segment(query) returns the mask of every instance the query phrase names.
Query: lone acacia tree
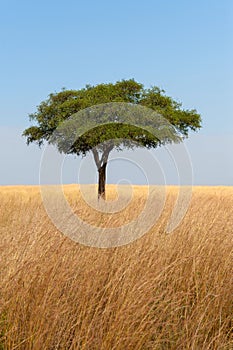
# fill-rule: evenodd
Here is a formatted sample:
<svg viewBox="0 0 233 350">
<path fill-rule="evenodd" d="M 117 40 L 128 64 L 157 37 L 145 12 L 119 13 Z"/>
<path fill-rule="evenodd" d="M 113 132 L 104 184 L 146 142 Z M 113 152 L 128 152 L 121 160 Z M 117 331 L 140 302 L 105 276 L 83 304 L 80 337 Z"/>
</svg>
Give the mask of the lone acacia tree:
<svg viewBox="0 0 233 350">
<path fill-rule="evenodd" d="M 132 79 L 106 84 L 101 84 L 94 86 L 87 85 L 82 90 L 63 90 L 57 93 L 51 93 L 48 98 L 39 105 L 36 112 L 29 115 L 29 119 L 37 124 L 25 129 L 23 134 L 27 139 L 27 144 L 34 142 L 41 146 L 44 141 L 55 144 L 60 152 L 76 154 L 85 156 L 91 150 L 99 173 L 98 189 L 98 198 L 105 198 L 106 168 L 109 154 L 113 148 L 118 149 L 140 147 L 155 148 L 164 144 L 174 142 L 180 142 L 187 137 L 190 130 L 197 131 L 201 126 L 201 118 L 195 109 L 189 110 L 182 109 L 182 104 L 165 95 L 165 91 L 155 86 L 147 89 L 141 84 Z"/>
</svg>

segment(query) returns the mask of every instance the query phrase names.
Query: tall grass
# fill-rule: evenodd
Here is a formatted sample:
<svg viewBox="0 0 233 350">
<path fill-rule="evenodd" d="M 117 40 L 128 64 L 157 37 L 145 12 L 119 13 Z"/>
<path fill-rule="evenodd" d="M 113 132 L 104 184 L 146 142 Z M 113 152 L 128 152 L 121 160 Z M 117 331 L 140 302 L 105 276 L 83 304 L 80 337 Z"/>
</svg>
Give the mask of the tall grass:
<svg viewBox="0 0 233 350">
<path fill-rule="evenodd" d="M 40 195 L 38 187 L 0 187 L 1 253 L 1 314 L 0 318 L 1 334 L 0 349 L 45 350 L 66 349 L 105 350 L 150 349 L 163 350 L 167 349 L 228 350 L 233 349 L 233 217 L 233 188 L 215 187 L 198 187 L 194 188 L 191 204 L 187 214 L 179 227 L 171 234 L 165 234 L 166 224 L 175 202 L 177 188 L 168 188 L 166 205 L 160 218 L 153 228 L 140 239 L 126 246 L 108 249 L 99 249 L 80 245 L 61 234 L 53 225 L 47 216 Z M 80 195 L 74 186 L 66 186 L 66 195 L 73 209 L 91 222 L 98 221 L 98 212 L 94 214 L 81 203 Z M 144 195 L 144 188 L 136 188 L 134 199 L 124 217 L 126 221 L 137 212 Z M 114 198 L 114 186 L 108 186 L 108 191 Z"/>
</svg>

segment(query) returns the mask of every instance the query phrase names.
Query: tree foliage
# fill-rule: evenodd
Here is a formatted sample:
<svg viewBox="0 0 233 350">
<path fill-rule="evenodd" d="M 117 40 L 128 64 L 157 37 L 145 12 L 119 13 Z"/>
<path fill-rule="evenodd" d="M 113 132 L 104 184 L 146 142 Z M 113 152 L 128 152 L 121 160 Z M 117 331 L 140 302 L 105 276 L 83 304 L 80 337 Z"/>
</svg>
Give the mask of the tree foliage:
<svg viewBox="0 0 233 350">
<path fill-rule="evenodd" d="M 140 83 L 130 79 L 107 84 L 100 84 L 95 86 L 87 85 L 81 90 L 63 90 L 57 93 L 51 93 L 47 100 L 40 103 L 35 113 L 29 115 L 30 120 L 34 125 L 28 128 L 23 132 L 28 144 L 34 142 L 41 146 L 44 141 L 55 144 L 60 152 L 86 155 L 87 152 L 92 151 L 99 173 L 99 195 L 105 192 L 105 174 L 109 153 L 114 148 L 118 149 L 140 147 L 155 148 L 164 144 L 174 142 L 181 142 L 188 134 L 190 130 L 197 131 L 201 126 L 201 118 L 195 109 L 183 109 L 181 104 L 170 97 L 165 95 L 165 91 L 155 86 L 147 89 Z"/>
<path fill-rule="evenodd" d="M 78 90 L 63 90 L 57 93 L 51 93 L 48 98 L 39 105 L 36 112 L 29 115 L 29 119 L 37 124 L 26 129 L 23 134 L 27 139 L 27 143 L 35 142 L 41 145 L 45 141 L 51 141 L 51 136 L 61 123 L 68 119 L 73 115 L 78 112 L 96 105 L 116 102 L 120 102 L 147 107 L 163 117 L 174 127 L 176 131 L 182 138 L 188 136 L 189 130 L 196 131 L 201 127 L 201 117 L 194 109 L 190 110 L 182 109 L 182 105 L 166 95 L 164 91 L 157 87 L 152 87 L 146 90 L 143 85 L 131 79 L 119 81 L 114 84 L 100 84 L 96 86 L 91 86 L 87 84 L 85 88 Z M 148 131 L 146 134 L 135 127 L 131 125 L 125 125 L 118 123 L 109 123 L 107 127 L 102 125 L 97 129 L 90 131 L 80 139 L 80 147 L 73 147 L 73 152 L 79 154 L 84 154 L 96 145 L 110 138 L 115 135 L 118 138 L 135 140 L 146 147 L 156 147 L 159 143 Z M 140 118 L 145 118 L 145 115 Z"/>
</svg>

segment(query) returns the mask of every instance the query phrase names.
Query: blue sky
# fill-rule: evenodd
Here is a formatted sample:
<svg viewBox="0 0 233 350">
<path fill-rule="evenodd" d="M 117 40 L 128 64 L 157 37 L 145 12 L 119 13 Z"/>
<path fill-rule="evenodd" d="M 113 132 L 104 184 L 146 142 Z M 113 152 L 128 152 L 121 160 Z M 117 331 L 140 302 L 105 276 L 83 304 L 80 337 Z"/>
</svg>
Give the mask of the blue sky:
<svg viewBox="0 0 233 350">
<path fill-rule="evenodd" d="M 147 86 L 156 85 L 164 89 L 167 94 L 182 102 L 185 108 L 196 108 L 203 118 L 203 128 L 199 134 L 190 136 L 186 144 L 190 153 L 194 171 L 194 184 L 214 184 L 233 185 L 233 159 L 232 155 L 233 117 L 233 2 L 229 0 L 183 1 L 185 0 L 169 1 L 148 0 L 140 1 L 72 1 L 13 1 L 9 0 L 0 2 L 0 36 L 1 54 L 0 59 L 1 95 L 0 116 L 1 148 L 1 162 L 2 168 L 0 184 L 29 184 L 38 183 L 38 171 L 41 153 L 35 146 L 27 147 L 20 135 L 23 129 L 29 126 L 28 114 L 35 111 L 37 105 L 52 92 L 59 91 L 62 87 L 78 89 L 89 83 L 113 82 L 121 79 L 133 78 Z M 170 173 L 167 179 L 169 183 L 176 182 Z M 109 170 L 109 182 L 115 181 Z M 73 176 L 69 175 L 66 180 L 73 181 Z M 132 170 L 128 170 L 127 176 L 132 176 Z"/>
</svg>

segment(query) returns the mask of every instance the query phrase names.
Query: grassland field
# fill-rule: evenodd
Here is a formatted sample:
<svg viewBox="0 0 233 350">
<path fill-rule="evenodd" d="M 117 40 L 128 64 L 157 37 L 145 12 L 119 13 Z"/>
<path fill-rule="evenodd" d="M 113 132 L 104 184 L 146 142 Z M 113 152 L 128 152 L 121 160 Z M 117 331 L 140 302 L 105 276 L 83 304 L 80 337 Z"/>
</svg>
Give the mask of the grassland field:
<svg viewBox="0 0 233 350">
<path fill-rule="evenodd" d="M 47 214 L 42 201 L 39 186 L 1 186 L 0 191 L 0 252 L 1 256 L 0 271 L 0 340 L 0 350 L 153 350 L 233 350 L 233 187 L 193 187 L 192 199 L 186 215 L 178 227 L 170 234 L 166 234 L 166 225 L 176 202 L 178 189 L 171 186 L 166 188 L 166 201 L 162 212 L 156 223 L 144 236 L 128 245 L 106 249 L 85 246 L 71 240 L 60 232 L 53 224 Z M 78 187 L 74 185 L 68 185 L 64 187 L 65 195 L 73 211 L 91 224 L 97 223 L 105 227 L 111 226 L 116 227 L 131 221 L 139 214 L 146 197 L 146 187 L 135 185 L 132 199 L 125 211 L 117 214 L 102 214 L 89 208 L 82 199 Z M 116 198 L 116 186 L 107 185 L 108 200 Z M 154 215 L 152 208 L 150 215 Z"/>
</svg>

